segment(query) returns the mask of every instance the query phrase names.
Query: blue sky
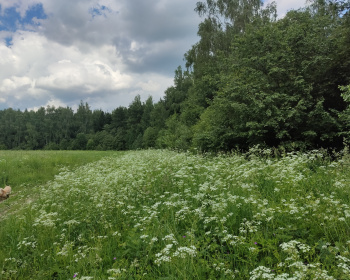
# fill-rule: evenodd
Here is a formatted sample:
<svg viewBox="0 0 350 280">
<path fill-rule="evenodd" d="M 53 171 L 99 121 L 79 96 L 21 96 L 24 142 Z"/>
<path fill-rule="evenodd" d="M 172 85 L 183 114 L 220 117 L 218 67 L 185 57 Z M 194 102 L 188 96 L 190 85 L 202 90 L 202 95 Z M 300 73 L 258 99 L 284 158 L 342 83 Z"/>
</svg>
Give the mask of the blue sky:
<svg viewBox="0 0 350 280">
<path fill-rule="evenodd" d="M 172 85 L 174 72 L 178 65 L 183 65 L 183 54 L 198 41 L 197 30 L 200 19 L 194 11 L 197 0 L 152 0 L 152 6 L 148 1 L 138 0 L 0 0 L 0 110 L 11 107 L 15 109 L 36 109 L 42 106 L 69 106 L 75 108 L 81 100 L 88 102 L 92 108 L 110 111 L 119 106 L 128 106 L 138 93 L 144 101 L 150 94 L 156 102 L 162 97 L 166 88 Z M 276 0 L 280 17 L 290 9 L 296 9 L 304 5 L 305 0 Z"/>
<path fill-rule="evenodd" d="M 27 29 L 35 31 L 31 26 L 36 26 L 39 24 L 35 19 L 46 19 L 47 17 L 41 3 L 39 3 L 29 7 L 23 18 L 20 13 L 20 12 L 16 10 L 16 7 L 11 7 L 3 9 L 0 3 L 0 31 L 6 31 L 10 32 L 8 36 L 9 37 L 5 37 L 6 46 L 10 46 L 12 42 L 12 38 L 11 33 L 21 29 L 25 30 Z"/>
<path fill-rule="evenodd" d="M 15 31 L 18 29 L 25 28 L 26 25 L 37 25 L 34 18 L 41 19 L 45 19 L 47 18 L 41 2 L 30 7 L 26 11 L 24 18 L 16 9 L 16 7 L 11 7 L 4 9 L 0 6 L 1 21 L 0 30 Z"/>
</svg>

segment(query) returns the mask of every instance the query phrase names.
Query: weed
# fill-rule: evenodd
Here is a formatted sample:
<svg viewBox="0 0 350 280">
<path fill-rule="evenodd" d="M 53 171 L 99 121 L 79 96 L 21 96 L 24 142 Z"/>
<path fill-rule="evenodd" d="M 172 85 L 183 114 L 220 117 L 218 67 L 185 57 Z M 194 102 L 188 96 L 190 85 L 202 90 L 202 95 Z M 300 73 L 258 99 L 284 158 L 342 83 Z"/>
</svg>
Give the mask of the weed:
<svg viewBox="0 0 350 280">
<path fill-rule="evenodd" d="M 347 279 L 350 271 L 350 244 L 349 171 L 341 160 L 330 161 L 328 157 L 318 151 L 286 154 L 277 159 L 271 157 L 269 151 L 255 151 L 247 155 L 219 155 L 215 157 L 207 157 L 161 150 L 149 150 L 110 154 L 97 160 L 74 161 L 71 157 L 68 169 L 59 152 L 55 152 L 57 162 L 50 164 L 54 159 L 44 158 L 27 165 L 23 156 L 13 161 L 10 166 L 18 165 L 19 170 L 43 170 L 44 166 L 56 166 L 44 177 L 37 176 L 41 184 L 32 187 L 37 195 L 34 199 L 15 205 L 15 201 L 8 200 L 3 204 L 12 208 L 1 220 L 0 278 L 7 279 L 111 279 L 339 279 Z M 15 180 L 7 168 L 8 180 Z M 16 179 L 20 185 L 27 175 Z M 61 173 L 53 175 L 58 165 Z"/>
</svg>

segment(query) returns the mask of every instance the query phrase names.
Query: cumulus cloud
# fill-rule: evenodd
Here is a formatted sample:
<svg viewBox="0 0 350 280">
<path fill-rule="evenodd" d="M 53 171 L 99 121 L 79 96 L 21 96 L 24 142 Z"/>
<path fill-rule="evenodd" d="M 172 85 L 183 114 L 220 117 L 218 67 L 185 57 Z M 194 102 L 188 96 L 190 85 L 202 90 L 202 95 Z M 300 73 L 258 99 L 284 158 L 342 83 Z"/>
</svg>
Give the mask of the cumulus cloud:
<svg viewBox="0 0 350 280">
<path fill-rule="evenodd" d="M 73 90 L 76 92 L 83 92 L 88 94 L 92 94 L 98 91 L 110 91 L 128 88 L 132 79 L 129 75 L 121 74 L 119 70 L 115 70 L 109 65 L 99 60 L 85 59 L 75 62 L 65 59 L 51 64 L 48 68 L 49 75 L 37 79 L 36 83 L 36 87 L 53 91 L 62 91 Z"/>
<path fill-rule="evenodd" d="M 196 0 L 179 0 L 175 2 L 170 0 L 156 0 L 151 3 L 140 0 L 135 1 L 123 0 L 63 0 L 59 1 L 45 0 L 2 0 L 0 14 L 4 15 L 8 9 L 14 9 L 20 15 L 17 21 L 22 23 L 15 27 L 15 31 L 3 29 L 0 34 L 0 108 L 11 107 L 24 109 L 56 104 L 72 106 L 82 100 L 93 103 L 92 107 L 102 108 L 110 110 L 120 105 L 127 106 L 138 93 L 145 99 L 151 94 L 156 101 L 172 83 L 174 71 L 182 61 L 183 54 L 197 41 L 196 33 L 199 19 L 193 10 Z M 42 12 L 45 16 L 35 17 L 33 7 Z M 25 21 L 32 13 L 33 17 Z"/>
<path fill-rule="evenodd" d="M 47 39 L 46 37 L 38 33 L 24 31 L 14 34 L 12 47 L 6 46 L 5 43 L 0 44 L 0 52 L 6 55 L 0 56 L 0 105 L 18 108 L 36 108 L 41 106 L 54 105 L 59 106 L 66 105 L 73 106 L 81 100 L 93 103 L 91 107 L 111 110 L 119 106 L 128 106 L 137 93 L 145 99 L 150 95 L 158 99 L 162 96 L 163 92 L 171 83 L 171 78 L 157 73 L 137 74 L 128 72 L 114 45 L 107 45 L 81 50 L 74 46 L 65 46 Z"/>
<path fill-rule="evenodd" d="M 9 103 L 14 105 L 22 102 L 27 103 L 40 97 L 45 97 L 50 100 L 55 96 L 66 101 L 71 101 L 91 95 L 96 94 L 100 97 L 114 91 L 131 88 L 132 76 L 123 72 L 123 66 L 119 59 L 115 48 L 111 45 L 107 45 L 92 49 L 88 52 L 84 52 L 73 46 L 63 46 L 55 42 L 49 40 L 40 34 L 31 32 L 19 32 L 14 35 L 12 47 L 7 47 L 4 43 L 0 45 L 0 49 L 5 55 L 0 58 L 0 92 L 3 104 L 5 98 Z"/>
<path fill-rule="evenodd" d="M 158 0 L 151 3 L 142 0 L 134 1 L 125 0 L 115 1 L 102 1 L 98 2 L 90 1 L 69 1 L 64 0 L 60 1 L 49 1 L 43 5 L 48 14 L 53 13 L 60 16 L 48 17 L 43 28 L 43 32 L 47 38 L 64 45 L 82 45 L 97 46 L 103 44 L 111 44 L 115 46 L 123 61 L 129 71 L 141 73 L 162 71 L 171 76 L 176 67 L 181 64 L 183 55 L 197 40 L 197 29 L 200 19 L 194 12 L 195 0 L 180 0 L 176 1 L 168 0 Z"/>
<path fill-rule="evenodd" d="M 197 0 L 155 0 L 151 2 L 142 0 L 59 0 L 1 0 L 0 7 L 0 97 L 0 109 L 10 107 L 23 109 L 37 108 L 41 106 L 75 106 L 82 100 L 88 102 L 92 108 L 111 110 L 119 106 L 128 106 L 138 93 L 144 101 L 150 94 L 156 102 L 162 96 L 166 88 L 172 85 L 174 72 L 178 65 L 183 64 L 183 54 L 198 41 L 197 32 L 200 19 L 194 11 Z M 277 0 L 278 10 L 281 15 L 289 9 L 302 7 L 304 0 L 291 1 L 285 0 Z M 4 21 L 10 19 L 8 12 L 17 17 L 6 23 Z M 6 29 L 10 24 L 14 25 Z"/>
</svg>

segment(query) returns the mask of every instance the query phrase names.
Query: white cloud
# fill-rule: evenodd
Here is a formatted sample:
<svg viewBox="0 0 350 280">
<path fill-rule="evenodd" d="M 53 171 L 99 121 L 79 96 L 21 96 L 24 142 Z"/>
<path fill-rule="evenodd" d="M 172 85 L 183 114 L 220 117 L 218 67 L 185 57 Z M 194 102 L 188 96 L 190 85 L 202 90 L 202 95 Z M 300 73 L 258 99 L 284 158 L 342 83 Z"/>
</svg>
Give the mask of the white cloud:
<svg viewBox="0 0 350 280">
<path fill-rule="evenodd" d="M 1 0 L 2 15 L 8 7 L 14 7 L 24 17 L 28 8 L 41 3 L 47 17 L 46 19 L 34 19 L 35 26 L 24 26 L 25 30 L 18 30 L 14 32 L 0 31 L 0 108 L 12 107 L 23 109 L 49 105 L 73 107 L 82 100 L 88 102 L 92 108 L 111 110 L 121 105 L 127 107 L 138 93 L 144 101 L 151 94 L 156 102 L 162 97 L 166 88 L 172 85 L 174 72 L 178 65 L 183 64 L 183 55 L 198 40 L 197 31 L 200 19 L 194 11 L 197 0 L 156 0 L 151 3 L 143 0 L 59 0 Z M 287 10 L 303 6 L 305 0 L 276 0 L 280 16 L 285 14 Z M 5 38 L 12 38 L 11 46 L 5 45 Z"/>
<path fill-rule="evenodd" d="M 49 40 L 40 33 L 19 31 L 13 34 L 13 45 L 8 48 L 4 43 L 0 44 L 0 52 L 6 55 L 0 57 L 0 103 L 5 104 L 10 107 L 21 108 L 37 109 L 41 106 L 73 106 L 83 100 L 89 102 L 93 108 L 103 108 L 107 110 L 111 110 L 119 106 L 128 106 L 136 95 L 140 94 L 144 100 L 151 94 L 156 101 L 162 96 L 166 88 L 172 84 L 172 77 L 156 73 L 134 74 L 127 71 L 114 45 L 103 45 L 92 48 L 82 45 L 82 50 L 75 46 L 65 46 Z"/>
<path fill-rule="evenodd" d="M 100 61 L 95 61 L 83 60 L 76 63 L 68 62 L 67 60 L 64 62 L 60 61 L 49 66 L 48 70 L 51 73 L 45 77 L 41 77 L 36 81 L 36 86 L 43 89 L 54 90 L 68 90 L 79 91 L 83 93 L 92 94 L 96 92 L 117 90 L 129 87 L 132 79 L 129 75 L 121 74 L 119 70 L 114 71 L 111 66 Z"/>
<path fill-rule="evenodd" d="M 160 84 L 154 81 L 150 80 L 146 82 L 139 82 L 137 85 L 143 90 L 149 92 L 154 92 L 159 90 L 160 88 Z"/>
<path fill-rule="evenodd" d="M 24 17 L 28 8 L 41 3 L 47 18 L 43 19 L 34 18 L 35 26 L 25 25 L 26 31 L 18 30 L 14 32 L 0 31 L 0 108 L 10 107 L 19 108 L 34 108 L 54 104 L 73 106 L 83 100 L 88 102 L 92 107 L 110 110 L 121 105 L 126 106 L 131 103 L 136 94 L 140 94 L 142 99 L 146 99 L 151 94 L 156 101 L 163 95 L 165 90 L 172 84 L 174 71 L 178 65 L 183 63 L 182 58 L 184 54 L 197 40 L 197 28 L 200 20 L 194 11 L 196 0 L 157 0 L 151 3 L 146 3 L 142 0 L 131 1 L 127 0 L 63 0 L 59 1 L 47 0 L 1 0 L 2 14 L 8 7 L 13 7 Z M 6 46 L 5 39 L 12 37 L 11 46 Z"/>
<path fill-rule="evenodd" d="M 267 0 L 264 2 L 264 6 L 265 6 L 272 3 L 272 2 L 276 2 L 277 6 L 277 11 L 279 19 L 280 18 L 284 17 L 288 11 L 292 10 L 296 10 L 306 5 L 307 0 Z"/>
<path fill-rule="evenodd" d="M 14 77 L 4 79 L 1 84 L 0 87 L 0 92 L 7 92 L 20 89 L 21 88 L 26 87 L 26 88 L 31 86 L 32 85 L 32 81 L 30 78 L 26 77 L 20 77 L 12 76 Z"/>
<path fill-rule="evenodd" d="M 135 41 L 132 41 L 130 46 L 130 50 L 133 52 L 138 50 L 142 48 L 142 45 L 139 43 Z"/>
<path fill-rule="evenodd" d="M 97 94 L 101 95 L 105 92 L 118 91 L 132 86 L 132 77 L 128 74 L 124 72 L 124 67 L 118 56 L 115 47 L 111 45 L 105 45 L 82 51 L 78 48 L 73 46 L 65 46 L 49 40 L 40 34 L 32 32 L 15 32 L 13 39 L 13 46 L 7 47 L 3 42 L 0 46 L 1 53 L 6 55 L 0 57 L 0 96 L 13 104 L 15 96 L 16 102 L 39 96 L 51 100 L 52 96 L 57 94 L 58 99 L 67 97 L 67 95 L 78 94 L 77 98 Z M 43 99 L 41 105 L 48 103 Z M 68 99 L 72 99 L 71 95 Z"/>
<path fill-rule="evenodd" d="M 30 111 L 31 110 L 36 111 L 40 109 L 40 107 L 44 107 L 46 108 L 47 106 L 59 108 L 57 107 L 66 107 L 66 104 L 62 102 L 62 101 L 58 99 L 53 98 L 49 100 L 48 101 L 46 104 L 39 105 L 41 106 L 36 106 L 28 108 L 26 108 Z"/>
</svg>

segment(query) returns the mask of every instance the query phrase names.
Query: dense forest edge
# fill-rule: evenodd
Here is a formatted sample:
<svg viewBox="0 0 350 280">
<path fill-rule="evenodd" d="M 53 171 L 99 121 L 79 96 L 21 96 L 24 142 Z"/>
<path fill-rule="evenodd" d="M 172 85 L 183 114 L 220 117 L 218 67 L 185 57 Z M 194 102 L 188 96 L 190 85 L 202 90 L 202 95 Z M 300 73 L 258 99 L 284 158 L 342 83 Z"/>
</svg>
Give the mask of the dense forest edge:
<svg viewBox="0 0 350 280">
<path fill-rule="evenodd" d="M 199 41 L 184 55 L 186 70 L 179 67 L 175 70 L 174 85 L 167 89 L 163 98 L 156 102 L 150 96 L 144 103 L 138 95 L 128 107 L 119 107 L 110 112 L 91 109 L 88 103 L 82 101 L 76 111 L 68 107 L 42 107 L 35 111 L 22 111 L 9 108 L 0 111 L 0 149 L 99 150 L 127 150 L 149 148 L 195 149 L 199 151 L 219 151 L 246 150 L 253 146 L 278 147 L 288 150 L 303 150 L 323 148 L 332 149 L 342 149 L 350 137 L 350 1 L 314 0 L 305 8 L 290 11 L 282 18 L 278 20 L 275 2 L 264 8 L 261 1 L 206 0 L 198 3 L 195 10 L 203 19 L 198 28 Z"/>
</svg>

